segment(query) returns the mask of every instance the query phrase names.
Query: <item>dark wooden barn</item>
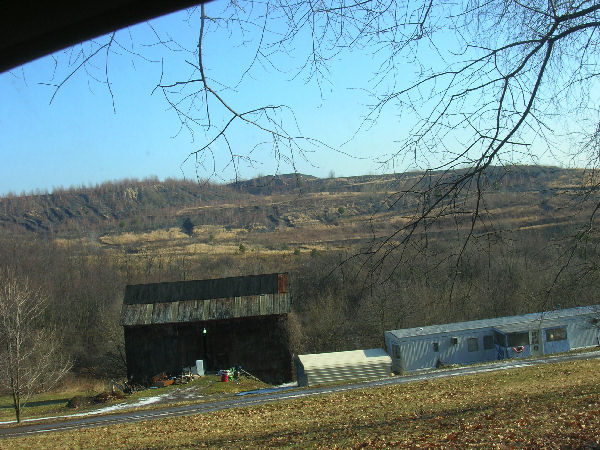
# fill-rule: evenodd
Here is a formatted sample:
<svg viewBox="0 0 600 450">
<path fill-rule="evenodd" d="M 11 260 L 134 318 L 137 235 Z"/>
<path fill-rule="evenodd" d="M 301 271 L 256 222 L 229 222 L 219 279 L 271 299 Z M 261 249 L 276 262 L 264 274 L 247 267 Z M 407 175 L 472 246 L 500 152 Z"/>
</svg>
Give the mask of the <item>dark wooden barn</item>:
<svg viewBox="0 0 600 450">
<path fill-rule="evenodd" d="M 277 383 L 292 380 L 292 367 L 287 328 L 287 315 L 290 311 L 290 299 L 287 273 L 277 273 L 217 279 L 133 285 L 126 286 L 120 322 L 124 328 L 128 377 L 138 382 L 147 382 L 153 375 L 163 372 L 173 375 L 181 373 L 182 368 L 194 365 L 196 360 L 204 360 L 205 369 L 209 371 L 240 365 L 246 370 L 266 382 Z"/>
</svg>

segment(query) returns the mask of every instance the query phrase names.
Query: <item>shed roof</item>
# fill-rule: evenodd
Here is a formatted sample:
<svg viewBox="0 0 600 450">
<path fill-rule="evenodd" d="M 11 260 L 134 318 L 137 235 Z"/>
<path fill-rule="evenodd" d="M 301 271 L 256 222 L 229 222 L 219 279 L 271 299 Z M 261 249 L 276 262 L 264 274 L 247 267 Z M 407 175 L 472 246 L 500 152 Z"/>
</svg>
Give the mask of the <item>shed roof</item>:
<svg viewBox="0 0 600 450">
<path fill-rule="evenodd" d="M 306 371 L 315 368 L 333 367 L 349 365 L 359 365 L 385 363 L 390 363 L 391 359 L 385 350 L 381 349 L 369 349 L 365 350 L 358 350 L 337 352 L 313 354 L 298 355 L 298 358 Z"/>
<path fill-rule="evenodd" d="M 597 314 L 600 309 L 600 305 L 571 308 L 538 313 L 533 313 L 520 315 L 452 323 L 387 331 L 397 338 L 402 338 L 440 334 L 453 333 L 465 331 L 489 328 L 495 328 L 506 333 L 511 332 L 526 331 L 533 327 L 542 328 L 557 326 L 563 323 L 565 319 L 588 315 Z"/>
</svg>

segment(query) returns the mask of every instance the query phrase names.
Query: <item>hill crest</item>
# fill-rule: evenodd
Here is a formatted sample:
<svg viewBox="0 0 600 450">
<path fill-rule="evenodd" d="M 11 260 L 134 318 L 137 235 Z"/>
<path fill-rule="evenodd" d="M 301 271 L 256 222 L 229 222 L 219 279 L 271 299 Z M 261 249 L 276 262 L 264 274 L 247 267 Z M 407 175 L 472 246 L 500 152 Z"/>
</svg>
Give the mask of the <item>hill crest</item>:
<svg viewBox="0 0 600 450">
<path fill-rule="evenodd" d="M 390 209 L 389 199 L 397 193 L 409 189 L 415 192 L 427 190 L 434 182 L 460 175 L 460 171 L 449 174 L 442 172 L 416 172 L 331 178 L 321 178 L 297 173 L 266 176 L 224 184 L 169 179 L 161 182 L 156 179 L 118 181 L 105 183 L 94 187 L 60 189 L 48 194 L 37 194 L 22 196 L 11 195 L 0 198 L 0 228 L 6 232 L 51 234 L 57 236 L 77 236 L 94 229 L 100 234 L 124 231 L 138 232 L 180 226 L 184 216 L 192 216 L 193 223 L 214 224 L 235 227 L 265 227 L 270 228 L 293 225 L 294 220 L 304 219 L 327 225 L 335 225 L 342 216 L 370 216 Z M 583 179 L 583 170 L 536 166 L 491 167 L 485 177 L 490 192 L 521 193 L 530 197 L 532 208 L 549 201 L 556 191 L 581 190 Z M 413 206 L 409 200 L 400 209 L 397 204 L 394 210 L 409 209 Z"/>
</svg>

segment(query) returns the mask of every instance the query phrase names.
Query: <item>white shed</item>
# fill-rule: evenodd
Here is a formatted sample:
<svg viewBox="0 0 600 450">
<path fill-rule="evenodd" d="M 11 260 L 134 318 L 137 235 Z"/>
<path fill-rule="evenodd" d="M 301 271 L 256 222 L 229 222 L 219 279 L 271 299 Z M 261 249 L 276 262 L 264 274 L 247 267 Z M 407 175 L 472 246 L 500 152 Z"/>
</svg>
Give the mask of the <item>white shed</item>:
<svg viewBox="0 0 600 450">
<path fill-rule="evenodd" d="M 600 345 L 600 305 L 596 305 L 515 316 L 478 320 L 389 331 L 385 331 L 386 344 L 392 358 L 392 370 L 397 371 L 411 371 L 432 368 L 450 364 L 465 364 L 502 359 L 544 355 Z"/>
<path fill-rule="evenodd" d="M 328 353 L 297 355 L 296 360 L 298 386 L 306 386 L 330 383 L 347 380 L 363 378 L 377 378 L 390 376 L 392 359 L 383 349 L 369 349 Z"/>
</svg>

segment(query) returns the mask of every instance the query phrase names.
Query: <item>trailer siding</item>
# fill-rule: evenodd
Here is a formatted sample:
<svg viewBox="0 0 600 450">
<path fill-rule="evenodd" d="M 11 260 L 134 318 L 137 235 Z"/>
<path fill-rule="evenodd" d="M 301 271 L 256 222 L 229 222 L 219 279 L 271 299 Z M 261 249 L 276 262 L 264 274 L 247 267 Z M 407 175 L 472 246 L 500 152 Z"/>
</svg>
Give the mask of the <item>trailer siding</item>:
<svg viewBox="0 0 600 450">
<path fill-rule="evenodd" d="M 450 364 L 468 364 L 507 358 L 522 358 L 531 356 L 564 352 L 573 349 L 600 345 L 600 329 L 598 322 L 600 306 L 591 306 L 517 316 L 472 321 L 389 331 L 385 331 L 385 341 L 391 357 L 394 371 L 411 371 L 432 368 Z M 560 329 L 566 330 L 566 338 L 556 338 L 565 334 Z"/>
</svg>

